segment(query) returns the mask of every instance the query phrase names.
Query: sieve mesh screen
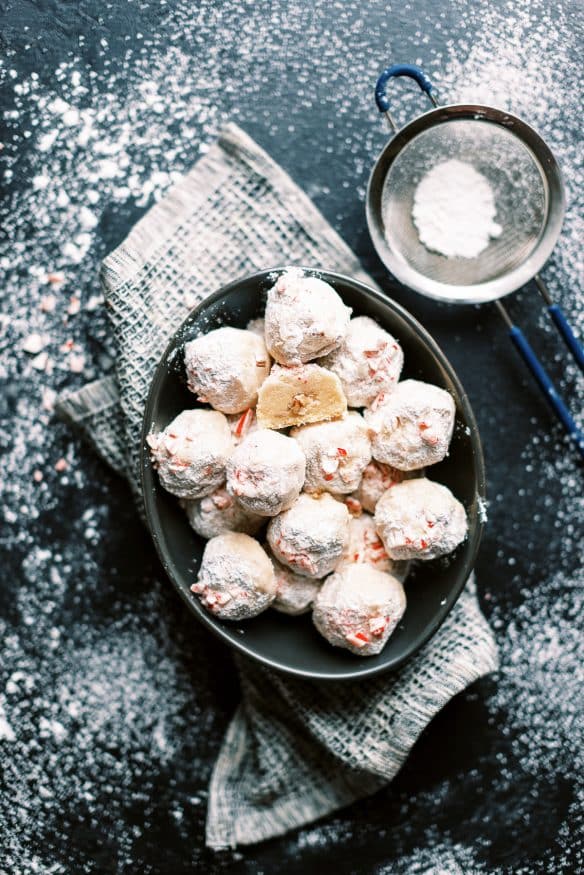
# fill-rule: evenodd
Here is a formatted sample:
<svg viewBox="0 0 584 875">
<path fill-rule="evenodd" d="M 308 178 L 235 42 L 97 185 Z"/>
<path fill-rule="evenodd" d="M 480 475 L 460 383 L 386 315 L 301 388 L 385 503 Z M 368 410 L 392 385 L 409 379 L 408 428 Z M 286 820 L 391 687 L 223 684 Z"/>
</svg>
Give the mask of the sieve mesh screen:
<svg viewBox="0 0 584 875">
<path fill-rule="evenodd" d="M 442 283 L 465 286 L 485 282 L 501 276 L 523 263 L 535 249 L 545 226 L 549 196 L 545 178 L 538 162 L 527 146 L 508 129 L 482 119 L 453 119 L 437 124 L 415 136 L 395 157 L 384 180 L 381 203 L 383 230 L 388 244 L 396 257 L 427 278 Z M 502 226 L 502 233 L 474 258 L 448 257 L 428 250 L 420 241 L 411 215 L 416 187 L 426 173 L 439 163 L 454 158 L 470 164 L 486 177 L 493 190 L 497 212 L 495 221 Z"/>
</svg>

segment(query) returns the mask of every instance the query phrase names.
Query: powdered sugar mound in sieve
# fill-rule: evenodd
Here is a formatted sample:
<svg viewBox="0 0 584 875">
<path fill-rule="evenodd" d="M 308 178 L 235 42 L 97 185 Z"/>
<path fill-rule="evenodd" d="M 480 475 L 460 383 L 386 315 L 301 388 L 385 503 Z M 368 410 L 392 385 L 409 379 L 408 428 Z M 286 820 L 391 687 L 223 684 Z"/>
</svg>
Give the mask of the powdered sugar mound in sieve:
<svg viewBox="0 0 584 875">
<path fill-rule="evenodd" d="M 490 239 L 498 237 L 502 232 L 502 227 L 494 221 L 497 211 L 493 190 L 487 178 L 468 163 L 455 159 L 437 163 L 422 179 L 415 190 L 412 217 L 417 229 L 420 241 L 430 250 L 451 257 L 475 258 L 486 248 Z"/>
</svg>

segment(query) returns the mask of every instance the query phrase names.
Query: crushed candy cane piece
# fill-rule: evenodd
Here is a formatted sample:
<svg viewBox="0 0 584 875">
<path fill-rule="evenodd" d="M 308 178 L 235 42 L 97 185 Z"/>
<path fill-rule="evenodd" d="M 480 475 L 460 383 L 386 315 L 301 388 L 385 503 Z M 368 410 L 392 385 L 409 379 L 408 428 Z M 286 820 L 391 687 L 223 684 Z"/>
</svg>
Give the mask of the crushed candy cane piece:
<svg viewBox="0 0 584 875">
<path fill-rule="evenodd" d="M 85 359 L 83 355 L 79 354 L 71 354 L 69 360 L 69 367 L 72 372 L 76 373 L 80 373 L 84 370 L 85 364 Z"/>
<path fill-rule="evenodd" d="M 54 467 L 57 472 L 63 472 L 68 469 L 68 464 L 66 460 L 64 458 L 60 458 L 55 464 Z"/>
<path fill-rule="evenodd" d="M 49 313 L 54 311 L 56 306 L 57 300 L 55 296 L 51 294 L 42 296 L 40 300 L 39 307 L 41 311 Z"/>
<path fill-rule="evenodd" d="M 383 403 L 386 397 L 386 393 L 382 391 L 376 397 L 370 405 L 370 409 L 373 411 L 377 410 Z"/>
<path fill-rule="evenodd" d="M 339 463 L 338 459 L 331 459 L 327 457 L 322 459 L 321 466 L 322 470 L 324 474 L 333 474 L 337 471 L 339 467 Z"/>
<path fill-rule="evenodd" d="M 52 388 L 48 387 L 43 387 L 42 391 L 41 402 L 42 408 L 47 411 L 52 412 L 54 408 L 54 405 L 56 400 L 57 394 Z"/>
<path fill-rule="evenodd" d="M 70 315 L 77 315 L 80 311 L 81 307 L 81 303 L 80 299 L 76 296 L 71 296 L 69 304 L 66 312 Z"/>
<path fill-rule="evenodd" d="M 360 516 L 363 510 L 361 502 L 357 499 L 351 497 L 345 498 L 345 504 L 352 516 Z"/>
<path fill-rule="evenodd" d="M 243 437 L 249 429 L 254 417 L 254 412 L 252 408 L 248 408 L 239 418 L 235 427 L 234 433 L 236 437 Z"/>
<path fill-rule="evenodd" d="M 196 594 L 202 594 L 205 590 L 205 584 L 201 582 L 195 582 L 191 587 L 191 591 Z"/>
<path fill-rule="evenodd" d="M 50 340 L 46 335 L 41 335 L 37 333 L 32 333 L 22 341 L 21 348 L 24 352 L 35 355 L 42 351 Z"/>
<path fill-rule="evenodd" d="M 43 476 L 43 472 L 38 469 L 37 469 L 33 471 L 33 478 L 35 482 L 39 483 L 43 480 L 44 474 Z"/>
<path fill-rule="evenodd" d="M 347 642 L 358 648 L 362 648 L 369 642 L 370 638 L 363 633 L 360 632 L 356 633 L 350 633 L 346 635 Z"/>
<path fill-rule="evenodd" d="M 52 361 L 49 356 L 47 352 L 41 352 L 33 358 L 30 363 L 32 367 L 36 370 L 43 371 L 47 371 L 52 370 Z"/>
<path fill-rule="evenodd" d="M 51 272 L 53 273 L 48 273 L 46 278 L 46 282 L 52 285 L 57 285 L 55 286 L 61 285 L 65 280 L 65 275 L 59 272 Z"/>
<path fill-rule="evenodd" d="M 232 506 L 233 502 L 232 498 L 227 494 L 223 493 L 219 493 L 212 496 L 211 503 L 220 510 L 224 510 Z"/>
<path fill-rule="evenodd" d="M 371 634 L 377 637 L 381 636 L 387 625 L 387 621 L 385 617 L 375 617 L 369 620 L 369 627 Z"/>
</svg>

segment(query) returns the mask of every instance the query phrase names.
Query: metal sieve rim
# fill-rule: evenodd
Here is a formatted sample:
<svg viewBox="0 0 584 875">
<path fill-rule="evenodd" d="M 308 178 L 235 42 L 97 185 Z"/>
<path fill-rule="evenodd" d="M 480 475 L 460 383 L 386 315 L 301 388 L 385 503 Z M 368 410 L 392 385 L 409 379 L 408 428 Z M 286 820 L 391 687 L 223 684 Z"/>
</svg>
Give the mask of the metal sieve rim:
<svg viewBox="0 0 584 875">
<path fill-rule="evenodd" d="M 366 198 L 366 217 L 373 244 L 382 262 L 400 282 L 427 297 L 453 303 L 481 303 L 495 300 L 513 292 L 533 278 L 550 256 L 561 230 L 565 209 L 565 195 L 561 172 L 553 154 L 541 136 L 522 119 L 506 111 L 485 105 L 473 104 L 450 104 L 431 109 L 405 125 L 385 146 L 376 161 L 369 179 Z M 390 246 L 385 235 L 382 208 L 383 184 L 392 164 L 403 149 L 420 133 L 453 120 L 485 121 L 505 128 L 527 148 L 540 171 L 547 193 L 547 211 L 538 242 L 527 258 L 518 266 L 491 280 L 470 285 L 453 285 L 433 280 L 412 267 L 402 254 Z"/>
</svg>

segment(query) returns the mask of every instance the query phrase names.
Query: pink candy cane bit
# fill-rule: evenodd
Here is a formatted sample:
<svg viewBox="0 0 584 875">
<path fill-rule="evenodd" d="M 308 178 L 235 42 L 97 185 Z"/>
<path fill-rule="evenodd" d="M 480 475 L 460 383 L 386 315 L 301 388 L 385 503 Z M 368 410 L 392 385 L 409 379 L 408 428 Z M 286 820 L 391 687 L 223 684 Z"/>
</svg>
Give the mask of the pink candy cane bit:
<svg viewBox="0 0 584 875">
<path fill-rule="evenodd" d="M 383 633 L 387 625 L 387 618 L 381 616 L 370 619 L 369 624 L 369 628 L 372 635 L 376 637 L 380 637 Z"/>
<path fill-rule="evenodd" d="M 360 649 L 367 645 L 370 640 L 366 634 L 361 632 L 355 633 L 350 633 L 346 635 L 346 641 L 356 647 Z"/>
</svg>

